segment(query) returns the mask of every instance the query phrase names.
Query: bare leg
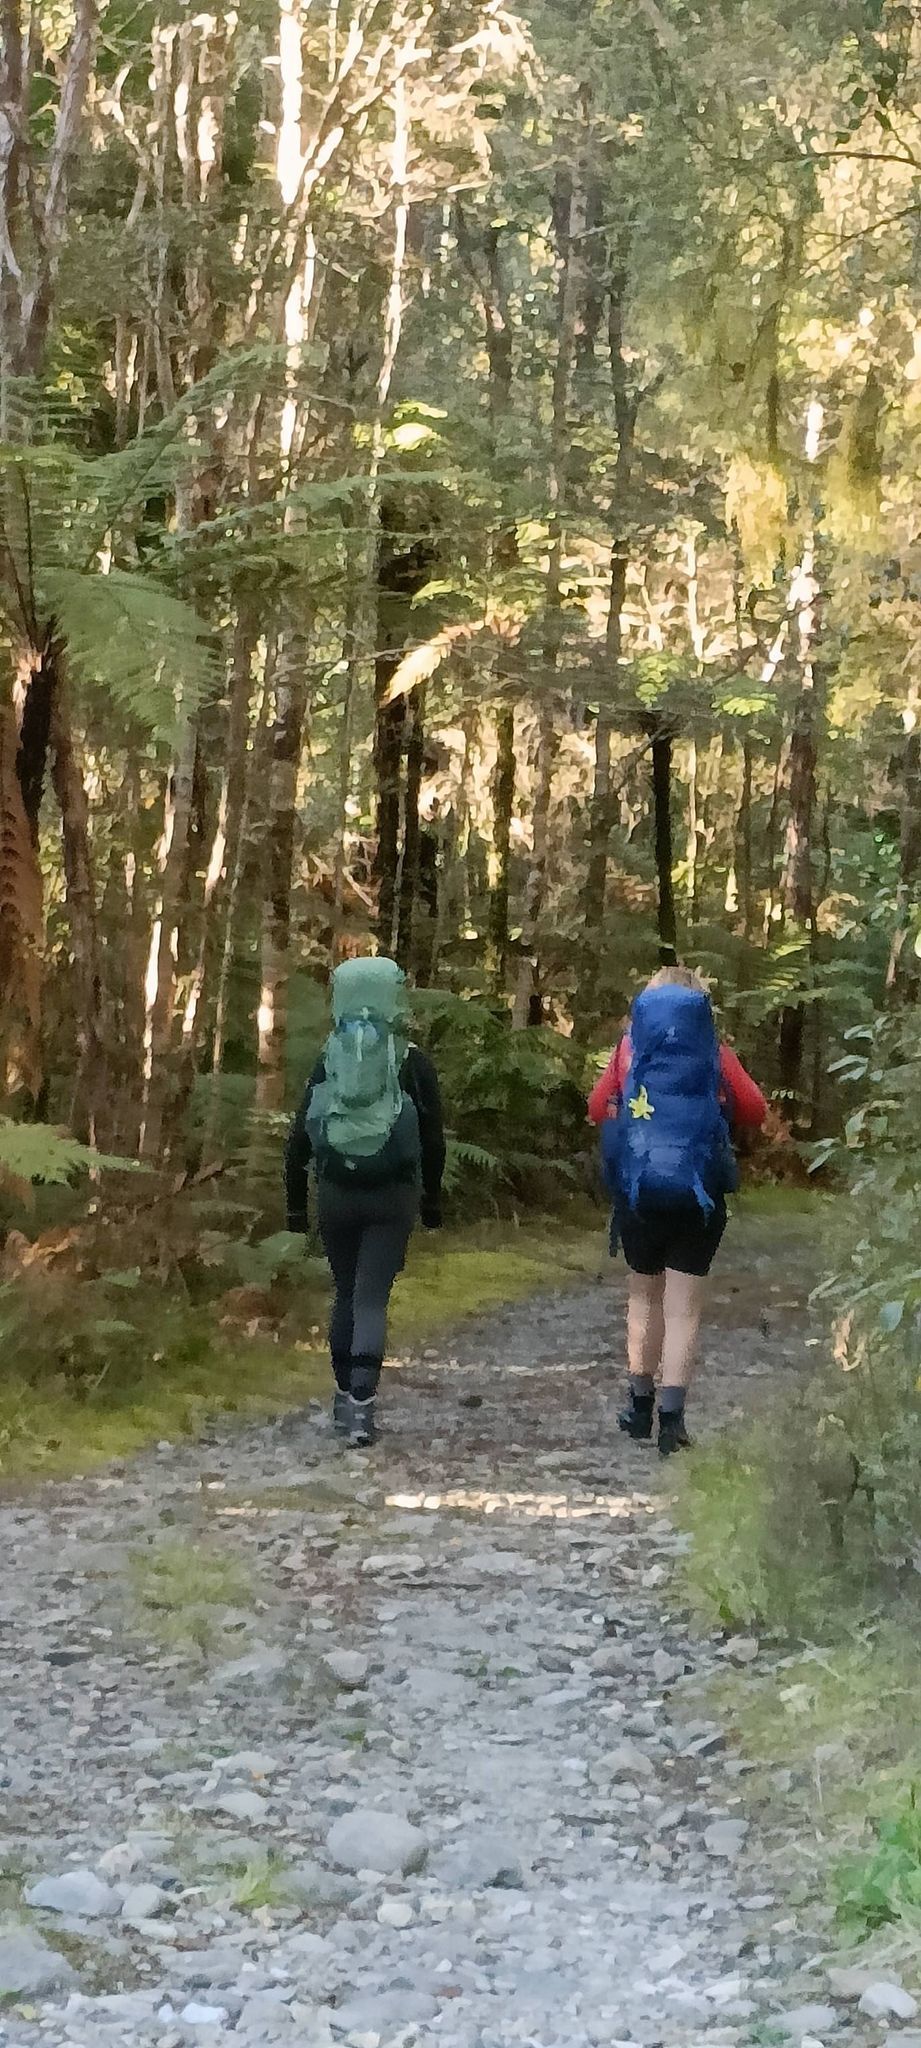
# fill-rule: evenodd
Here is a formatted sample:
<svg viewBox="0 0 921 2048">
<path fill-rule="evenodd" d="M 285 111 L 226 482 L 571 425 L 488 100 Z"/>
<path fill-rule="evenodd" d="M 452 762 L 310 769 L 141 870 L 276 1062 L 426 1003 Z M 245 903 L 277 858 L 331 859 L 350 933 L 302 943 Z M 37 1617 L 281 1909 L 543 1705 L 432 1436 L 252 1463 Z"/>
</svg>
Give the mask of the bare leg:
<svg viewBox="0 0 921 2048">
<path fill-rule="evenodd" d="M 628 1361 L 631 1384 L 637 1394 L 652 1394 L 662 1354 L 665 1331 L 664 1301 L 665 1275 L 645 1276 L 630 1272 L 629 1284 L 627 1327 Z"/>
<path fill-rule="evenodd" d="M 668 1390 L 684 1392 L 689 1386 L 695 1362 L 704 1293 L 704 1282 L 699 1278 L 668 1270 L 664 1282 L 664 1339 L 662 1352 L 661 1396 Z M 674 1399 L 662 1405 L 677 1407 L 682 1405 Z"/>
</svg>

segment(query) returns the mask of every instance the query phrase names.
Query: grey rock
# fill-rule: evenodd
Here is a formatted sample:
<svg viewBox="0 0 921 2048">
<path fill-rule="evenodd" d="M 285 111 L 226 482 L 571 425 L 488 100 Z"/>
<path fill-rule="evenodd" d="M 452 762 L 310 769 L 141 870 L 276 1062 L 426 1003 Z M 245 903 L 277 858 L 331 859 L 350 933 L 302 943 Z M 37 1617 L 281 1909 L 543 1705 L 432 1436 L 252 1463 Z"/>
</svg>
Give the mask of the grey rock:
<svg viewBox="0 0 921 2048">
<path fill-rule="evenodd" d="M 859 2000 L 859 2010 L 868 2017 L 875 2020 L 892 2018 L 905 2021 L 915 2018 L 918 2013 L 918 2001 L 900 1985 L 891 1981 L 877 1980 L 864 1991 Z"/>
<path fill-rule="evenodd" d="M 201 1990 L 211 1988 L 222 1990 L 236 1983 L 241 1969 L 240 1949 L 216 1947 L 208 1949 L 170 1954 L 168 1966 L 171 1980 L 190 1990 Z"/>
<path fill-rule="evenodd" d="M 138 1885 L 131 1888 L 126 1895 L 122 1907 L 122 1918 L 130 1922 L 140 1922 L 153 1920 L 166 1911 L 171 1903 L 167 1894 L 157 1885 L 152 1883 Z"/>
<path fill-rule="evenodd" d="M 806 2035 L 821 2035 L 835 2028 L 839 2020 L 834 2007 L 813 2002 L 791 2010 L 772 2018 L 771 2025 L 794 2040 L 799 2041 Z"/>
<path fill-rule="evenodd" d="M 258 1794 L 250 1791 L 242 1791 L 222 1794 L 212 1801 L 209 1810 L 225 1814 L 236 1821 L 259 1825 L 264 1823 L 268 1817 L 269 1809 L 267 1801 Z"/>
<path fill-rule="evenodd" d="M 704 1845 L 710 1855 L 732 1861 L 742 1852 L 749 1830 L 749 1823 L 743 1819 L 719 1819 L 708 1826 L 704 1833 Z"/>
<path fill-rule="evenodd" d="M 315 1860 L 305 1860 L 286 1873 L 285 1892 L 292 1902 L 308 1910 L 349 1905 L 361 1889 L 355 1877 L 336 1874 Z"/>
<path fill-rule="evenodd" d="M 228 1757 L 216 1760 L 216 1766 L 226 1777 L 249 1777 L 267 1779 L 277 1774 L 281 1767 L 278 1761 L 272 1755 L 259 1751 L 240 1751 Z"/>
<path fill-rule="evenodd" d="M 327 1654 L 323 1660 L 324 1665 L 344 1691 L 361 1690 L 366 1684 L 369 1672 L 369 1658 L 362 1653 L 348 1650 L 336 1650 Z"/>
<path fill-rule="evenodd" d="M 214 1673 L 211 1683 L 215 1689 L 221 1690 L 248 1684 L 255 1688 L 267 1687 L 274 1684 L 285 1671 L 287 1661 L 283 1652 L 276 1648 L 263 1647 L 221 1667 Z"/>
<path fill-rule="evenodd" d="M 434 1866 L 433 1875 L 454 1892 L 473 1892 L 491 1889 L 508 1890 L 521 1890 L 526 1882 L 526 1865 L 518 1845 L 514 1840 L 489 1831 L 482 1832 L 478 1830 L 467 1840 L 440 1853 Z"/>
<path fill-rule="evenodd" d="M 389 2030 L 429 2024 L 438 2017 L 438 2001 L 433 1997 L 407 1988 L 356 1997 L 329 2012 L 328 2016 L 333 2032 L 337 2034 L 355 2034 L 372 2033 L 378 2037 Z"/>
<path fill-rule="evenodd" d="M 118 1893 L 110 1886 L 102 1882 L 94 1872 L 88 1869 L 78 1869 L 56 1877 L 43 1878 L 25 1892 L 25 1902 L 30 1907 L 73 1917 L 89 1919 L 112 1917 L 120 1912 L 121 1902 Z"/>
<path fill-rule="evenodd" d="M 373 1809 L 358 1809 L 336 1821 L 327 1838 L 327 1849 L 333 1863 L 339 1868 L 353 1872 L 371 1870 L 386 1875 L 397 1874 L 406 1875 L 422 1869 L 428 1853 L 428 1843 L 422 1832 L 402 1817 Z"/>
<path fill-rule="evenodd" d="M 42 1996 L 77 1983 L 76 1974 L 68 1961 L 57 1953 L 38 1936 L 26 1930 L 12 1929 L 0 1935 L 0 1998 Z"/>
<path fill-rule="evenodd" d="M 615 1745 L 610 1751 L 603 1753 L 599 1759 L 600 1766 L 608 1775 L 617 1778 L 633 1779 L 640 1778 L 649 1779 L 655 1775 L 654 1765 L 646 1752 L 631 1742 L 627 1741 Z"/>
</svg>

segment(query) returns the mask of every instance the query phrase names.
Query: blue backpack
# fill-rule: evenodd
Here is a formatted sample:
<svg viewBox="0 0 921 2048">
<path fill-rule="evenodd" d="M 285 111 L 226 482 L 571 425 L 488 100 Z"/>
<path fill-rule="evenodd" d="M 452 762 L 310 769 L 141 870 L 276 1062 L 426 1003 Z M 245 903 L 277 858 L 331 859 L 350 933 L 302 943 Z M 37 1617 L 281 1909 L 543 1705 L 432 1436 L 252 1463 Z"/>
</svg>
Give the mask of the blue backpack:
<svg viewBox="0 0 921 2048">
<path fill-rule="evenodd" d="M 640 1213 L 696 1204 L 704 1216 L 712 1213 L 717 1199 L 736 1189 L 737 1173 L 728 1122 L 721 1100 L 719 1045 L 710 1000 L 704 992 L 670 984 L 644 990 L 634 1003 L 630 1026 L 631 1062 L 617 1117 L 602 1124 L 602 1157 L 606 1189 Z"/>
</svg>

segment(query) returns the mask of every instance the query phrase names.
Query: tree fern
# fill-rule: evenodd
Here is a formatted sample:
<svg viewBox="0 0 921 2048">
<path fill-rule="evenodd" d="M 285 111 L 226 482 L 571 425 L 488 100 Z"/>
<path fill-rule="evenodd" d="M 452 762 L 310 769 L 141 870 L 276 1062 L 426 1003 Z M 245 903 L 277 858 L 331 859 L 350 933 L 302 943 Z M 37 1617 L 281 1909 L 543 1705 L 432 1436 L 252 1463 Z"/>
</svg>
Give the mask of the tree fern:
<svg viewBox="0 0 921 2048">
<path fill-rule="evenodd" d="M 120 1157 L 102 1154 L 46 1125 L 19 1123 L 0 1115 L 0 1181 L 28 1188 L 34 1183 L 65 1185 L 78 1174 L 94 1170 L 144 1171 L 137 1163 Z"/>
<path fill-rule="evenodd" d="M 76 569 L 61 568 L 44 571 L 40 587 L 67 647 L 72 667 L 84 685 L 99 685 L 116 706 L 152 734 L 169 735 L 178 709 L 191 715 L 218 684 L 218 667 L 207 628 L 191 607 L 170 593 L 152 576 L 115 569 L 105 575 L 84 573 Z"/>
</svg>

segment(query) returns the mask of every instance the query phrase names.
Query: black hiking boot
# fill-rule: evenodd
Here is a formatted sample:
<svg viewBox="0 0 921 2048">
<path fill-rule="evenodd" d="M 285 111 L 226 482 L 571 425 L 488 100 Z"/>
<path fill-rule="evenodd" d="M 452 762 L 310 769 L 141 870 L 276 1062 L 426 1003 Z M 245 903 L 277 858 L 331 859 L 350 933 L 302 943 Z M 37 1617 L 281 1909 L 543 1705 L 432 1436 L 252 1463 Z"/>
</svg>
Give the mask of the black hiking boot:
<svg viewBox="0 0 921 2048">
<path fill-rule="evenodd" d="M 375 1411 L 375 1402 L 373 1398 L 360 1403 L 350 1396 L 349 1442 L 351 1447 L 358 1448 L 370 1447 L 376 1440 Z"/>
<path fill-rule="evenodd" d="M 338 1387 L 334 1395 L 333 1408 L 333 1423 L 336 1433 L 344 1436 L 350 1434 L 351 1426 L 352 1403 L 349 1393 Z"/>
<path fill-rule="evenodd" d="M 618 1424 L 621 1431 L 637 1441 L 648 1441 L 652 1438 L 654 1415 L 654 1395 L 638 1395 L 631 1390 L 627 1403 L 618 1415 Z"/>
<path fill-rule="evenodd" d="M 691 1446 L 692 1441 L 687 1432 L 683 1411 L 667 1413 L 659 1412 L 658 1452 L 661 1457 L 668 1457 Z"/>
</svg>

